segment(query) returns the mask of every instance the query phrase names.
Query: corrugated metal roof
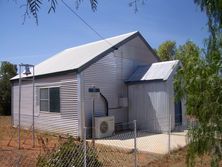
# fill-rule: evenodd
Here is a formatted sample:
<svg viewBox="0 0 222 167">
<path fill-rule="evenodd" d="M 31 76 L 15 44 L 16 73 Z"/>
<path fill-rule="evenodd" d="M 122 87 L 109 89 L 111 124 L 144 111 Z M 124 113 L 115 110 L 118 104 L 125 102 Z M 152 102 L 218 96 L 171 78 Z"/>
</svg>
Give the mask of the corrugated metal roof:
<svg viewBox="0 0 222 167">
<path fill-rule="evenodd" d="M 148 66 L 139 66 L 129 79 L 125 82 L 136 82 L 143 81 L 160 80 L 167 80 L 170 75 L 177 66 L 179 64 L 179 60 L 175 60 L 173 61 L 169 61 L 154 63 L 152 65 Z"/>
<path fill-rule="evenodd" d="M 115 50 L 116 49 L 112 47 L 114 47 L 123 41 L 128 39 L 129 38 L 134 35 L 139 34 L 138 31 L 134 31 L 136 32 L 133 32 L 114 37 L 106 39 L 107 40 L 102 40 L 71 48 L 65 50 L 53 56 L 39 64 L 35 66 L 35 76 L 42 75 L 59 72 L 78 69 L 82 67 L 82 66 L 96 58 L 98 56 L 111 49 Z M 10 80 L 18 79 L 19 77 L 18 75 L 14 77 Z"/>
</svg>

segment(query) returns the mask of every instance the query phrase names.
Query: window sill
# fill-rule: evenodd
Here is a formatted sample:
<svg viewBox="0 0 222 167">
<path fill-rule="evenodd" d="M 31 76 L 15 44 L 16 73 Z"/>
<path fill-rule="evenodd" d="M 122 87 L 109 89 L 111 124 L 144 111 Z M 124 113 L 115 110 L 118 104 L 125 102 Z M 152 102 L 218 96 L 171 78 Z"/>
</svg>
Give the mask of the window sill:
<svg viewBox="0 0 222 167">
<path fill-rule="evenodd" d="M 55 112 L 43 111 L 39 111 L 40 114 L 46 114 L 57 115 L 61 115 L 61 112 Z"/>
</svg>

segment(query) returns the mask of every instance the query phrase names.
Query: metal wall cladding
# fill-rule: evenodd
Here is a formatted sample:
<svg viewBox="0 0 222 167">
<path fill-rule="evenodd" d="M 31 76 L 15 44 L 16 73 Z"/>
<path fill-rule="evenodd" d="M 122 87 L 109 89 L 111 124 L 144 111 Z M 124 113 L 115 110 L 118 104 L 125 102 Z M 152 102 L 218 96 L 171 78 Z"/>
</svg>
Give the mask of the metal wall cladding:
<svg viewBox="0 0 222 167">
<path fill-rule="evenodd" d="M 119 105 L 119 97 L 128 97 L 128 92 L 127 87 L 124 82 L 135 70 L 137 66 L 151 64 L 158 61 L 157 59 L 150 50 L 138 36 L 123 45 L 116 50 L 91 65 L 80 73 L 80 78 L 77 79 L 77 75 L 73 72 L 65 73 L 65 72 L 61 75 L 56 75 L 52 76 L 46 75 L 43 77 L 36 79 L 36 86 L 35 90 L 36 94 L 35 99 L 35 116 L 36 128 L 48 131 L 62 133 L 68 133 L 74 135 L 79 135 L 81 130 L 80 127 L 84 125 L 80 121 L 85 121 L 85 126 L 91 126 L 92 108 L 92 99 L 87 89 L 92 86 L 99 87 L 101 91 L 108 100 L 111 115 L 115 116 L 116 123 L 124 122 L 128 121 L 128 108 L 121 108 Z M 60 86 L 60 100 L 61 112 L 59 113 L 39 112 L 39 88 L 44 87 L 55 87 Z M 22 107 L 21 124 L 28 128 L 31 126 L 32 122 L 31 116 L 32 110 L 32 82 L 23 82 L 23 86 L 26 90 L 22 90 Z M 13 105 L 12 109 L 14 120 L 14 125 L 16 126 L 18 122 L 18 81 L 13 81 L 13 91 L 12 95 Z M 105 116 L 105 106 L 102 97 L 96 99 L 95 106 L 96 116 Z M 84 113 L 85 117 L 80 117 L 82 116 L 80 112 Z M 67 80 L 73 80 L 68 83 Z M 81 108 L 81 111 L 77 111 Z"/>
<path fill-rule="evenodd" d="M 76 74 L 71 73 L 61 76 L 47 77 L 39 79 L 36 79 L 35 88 L 35 127 L 36 129 L 50 132 L 66 134 L 77 136 L 79 135 L 79 124 L 78 101 L 78 84 Z M 60 87 L 60 113 L 53 113 L 49 112 L 39 111 L 39 89 L 43 87 Z M 21 127 L 28 129 L 32 126 L 32 83 L 23 81 L 22 88 L 21 112 Z M 19 88 L 16 82 L 12 88 L 13 94 L 13 106 L 12 110 L 13 114 L 14 126 L 18 126 L 18 110 Z"/>
<path fill-rule="evenodd" d="M 84 102 L 85 122 L 87 127 L 91 126 L 92 112 L 92 98 L 88 92 L 88 88 L 94 86 L 98 87 L 102 93 L 107 99 L 109 104 L 109 111 L 110 115 L 114 115 L 115 117 L 116 123 L 124 122 L 128 121 L 128 108 L 121 108 L 119 104 L 119 97 L 127 97 L 128 95 L 127 85 L 125 84 L 125 80 L 134 72 L 137 66 L 146 64 L 150 64 L 158 60 L 151 54 L 149 50 L 145 45 L 139 38 L 135 38 L 119 48 L 113 52 L 109 54 L 90 66 L 88 68 L 81 72 L 81 77 L 83 93 L 82 101 Z M 102 98 L 97 98 L 95 102 L 95 111 L 97 116 L 105 116 L 105 108 L 104 103 Z"/>
<path fill-rule="evenodd" d="M 167 81 L 168 88 L 169 102 L 169 109 L 171 112 L 171 129 L 174 129 L 176 125 L 175 122 L 175 100 L 176 102 L 174 88 L 173 82 L 174 78 L 176 72 L 174 71 L 170 76 L 168 80 Z M 185 99 L 181 99 L 182 104 L 181 108 L 182 106 L 182 127 L 186 128 L 187 124 L 186 112 L 186 108 Z"/>
<path fill-rule="evenodd" d="M 169 103 L 168 87 L 166 83 L 167 82 L 157 81 L 153 81 L 155 82 L 137 84 L 133 85 L 129 85 L 128 90 L 129 88 L 129 115 L 130 121 L 135 120 L 137 120 L 137 123 L 138 129 L 145 130 L 152 132 L 165 132 L 169 130 Z"/>
<path fill-rule="evenodd" d="M 27 84 L 29 85 L 22 85 L 21 88 L 21 114 L 28 115 L 32 115 L 32 111 L 33 109 L 32 110 L 33 98 L 33 89 L 32 84 Z M 19 86 L 17 85 L 12 87 L 13 99 L 13 108 L 12 106 L 13 113 L 18 113 L 19 107 Z M 35 115 L 39 114 L 36 111 L 35 110 Z"/>
<path fill-rule="evenodd" d="M 159 65 L 153 69 L 150 79 L 164 79 L 162 80 L 150 80 L 147 78 L 148 82 L 141 82 L 140 84 L 136 83 L 128 86 L 129 92 L 129 114 L 130 120 L 137 119 L 138 127 L 143 130 L 147 130 L 151 132 L 166 132 L 170 130 L 174 130 L 176 125 L 175 124 L 175 96 L 174 87 L 173 83 L 174 77 L 177 71 L 177 66 L 179 65 L 179 61 L 178 60 L 174 61 L 164 62 L 154 64 Z M 186 126 L 187 123 L 186 116 L 185 102 L 182 98 L 182 126 Z M 160 65 L 163 67 L 159 72 L 157 67 Z M 165 76 L 161 77 L 164 73 L 160 72 L 166 69 Z"/>
<path fill-rule="evenodd" d="M 167 88 L 168 86 L 167 92 L 169 100 L 169 109 L 168 113 L 170 111 L 171 120 L 171 124 L 170 124 L 172 131 L 175 127 L 175 96 L 173 82 L 174 75 L 175 73 L 173 75 L 172 73 L 166 82 Z"/>
</svg>

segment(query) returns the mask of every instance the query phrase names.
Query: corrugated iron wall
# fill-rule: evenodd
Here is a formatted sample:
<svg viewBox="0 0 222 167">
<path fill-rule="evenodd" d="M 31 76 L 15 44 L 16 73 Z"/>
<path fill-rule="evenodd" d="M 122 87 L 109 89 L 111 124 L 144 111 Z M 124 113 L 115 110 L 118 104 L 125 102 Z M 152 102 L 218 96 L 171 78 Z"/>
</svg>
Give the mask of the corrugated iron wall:
<svg viewBox="0 0 222 167">
<path fill-rule="evenodd" d="M 85 122 L 87 127 L 91 127 L 92 109 L 92 99 L 88 92 L 88 88 L 92 86 L 98 87 L 107 99 L 109 103 L 109 111 L 110 115 L 114 115 L 116 123 L 127 122 L 128 120 L 128 108 L 124 108 L 120 107 L 119 102 L 119 97 L 128 97 L 128 93 L 127 86 L 124 82 L 135 70 L 138 65 L 150 64 L 157 61 L 156 59 L 150 52 L 143 42 L 137 37 L 119 48 L 113 52 L 104 57 L 86 69 L 81 73 L 81 78 L 83 86 L 82 88 L 84 93 L 82 101 L 84 101 Z M 105 107 L 102 98 L 97 98 L 95 104 L 96 116 L 105 116 Z"/>
<path fill-rule="evenodd" d="M 129 117 L 131 121 L 135 119 L 137 120 L 137 125 L 138 129 L 145 130 L 152 132 L 161 132 L 168 131 L 169 129 L 169 97 L 167 89 L 168 89 L 167 86 L 166 82 L 162 82 L 154 81 L 154 82 L 129 85 L 128 90 L 129 88 Z"/>
<path fill-rule="evenodd" d="M 79 74 L 79 79 L 74 72 L 56 76 L 46 76 L 40 79 L 36 79 L 36 87 L 35 92 L 39 95 L 39 87 L 48 87 L 59 86 L 61 99 L 60 103 L 61 109 L 61 113 L 39 112 L 39 97 L 35 96 L 36 113 L 35 120 L 36 124 L 36 128 L 48 131 L 62 133 L 68 133 L 74 135 L 80 135 L 81 133 L 79 128 L 84 125 L 80 121 L 85 121 L 87 126 L 91 126 L 92 106 L 92 100 L 88 92 L 88 88 L 94 85 L 99 88 L 108 100 L 109 104 L 109 111 L 110 115 L 114 115 L 116 119 L 116 123 L 124 122 L 128 122 L 128 108 L 123 108 L 119 106 L 119 97 L 128 97 L 128 92 L 127 87 L 124 82 L 134 71 L 138 65 L 150 64 L 159 61 L 152 54 L 140 38 L 136 37 L 119 48 L 90 66 Z M 32 87 L 31 83 L 23 82 L 22 95 L 22 109 L 21 124 L 26 128 L 30 128 L 32 121 L 31 117 L 32 107 Z M 14 83 L 13 89 L 13 109 L 14 125 L 17 125 L 18 121 L 18 83 Z M 102 98 L 98 98 L 95 103 L 96 105 L 96 115 L 99 116 L 105 115 L 105 106 Z M 81 118 L 82 115 L 77 111 L 83 111 L 84 118 Z"/>
<path fill-rule="evenodd" d="M 35 125 L 36 129 L 52 132 L 66 134 L 70 134 L 78 137 L 79 124 L 78 103 L 78 84 L 76 74 L 72 73 L 67 75 L 58 76 L 36 79 L 35 90 Z M 39 111 L 39 89 L 43 87 L 60 87 L 60 113 L 56 113 L 41 111 Z M 31 128 L 32 124 L 32 83 L 24 81 L 23 80 L 22 89 L 21 112 L 21 126 L 27 129 Z M 13 95 L 13 107 L 12 111 L 13 113 L 14 126 L 18 125 L 18 97 L 19 87 L 17 83 L 12 87 Z"/>
</svg>

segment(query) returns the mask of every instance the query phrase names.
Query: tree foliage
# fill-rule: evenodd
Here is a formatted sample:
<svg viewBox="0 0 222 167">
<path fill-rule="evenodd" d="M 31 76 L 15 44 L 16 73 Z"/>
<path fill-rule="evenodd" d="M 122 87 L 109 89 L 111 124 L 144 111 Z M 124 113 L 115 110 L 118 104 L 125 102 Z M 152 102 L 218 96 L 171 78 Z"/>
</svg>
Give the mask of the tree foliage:
<svg viewBox="0 0 222 167">
<path fill-rule="evenodd" d="M 177 91 L 177 95 L 186 99 L 186 108 L 188 116 L 196 121 L 198 125 L 190 129 L 188 134 L 191 140 L 190 145 L 189 143 L 187 162 L 188 166 L 194 166 L 195 162 L 195 157 L 198 156 L 210 155 L 212 158 L 212 167 L 219 163 L 219 160 L 221 160 L 222 152 L 221 145 L 222 147 L 222 116 L 222 81 L 221 76 L 216 72 L 217 67 L 210 64 L 204 59 L 201 58 L 199 49 L 192 44 L 188 42 L 182 47 L 177 51 L 177 56 L 181 61 L 183 65 L 181 69 L 178 72 L 175 82 L 175 87 Z"/>
<path fill-rule="evenodd" d="M 53 12 L 51 11 L 55 12 L 56 10 L 57 4 L 60 2 L 65 3 L 65 0 L 47 0 L 49 1 L 41 0 L 26 0 L 26 4 L 22 5 L 23 6 L 27 7 L 26 8 L 24 16 L 24 18 L 25 20 L 27 16 L 31 15 L 35 18 L 37 25 L 38 23 L 38 15 L 39 11 L 41 8 L 41 6 L 45 5 L 47 2 L 49 5 L 48 13 Z M 95 11 L 97 8 L 97 2 L 98 4 L 97 0 L 89 0 L 89 1 L 91 5 L 92 10 Z M 78 8 L 79 6 L 83 1 L 84 0 L 73 0 L 74 3 L 75 1 L 75 7 Z"/>
<path fill-rule="evenodd" d="M 175 59 L 176 49 L 176 42 L 168 40 L 169 41 L 166 41 L 159 46 L 157 50 L 157 55 L 160 57 L 161 61 L 166 61 L 173 60 Z"/>
<path fill-rule="evenodd" d="M 210 33 L 209 37 L 207 40 L 207 51 L 206 56 L 208 63 L 211 63 L 216 65 L 217 63 L 221 63 L 221 56 L 222 36 L 222 0 L 194 0 L 195 3 L 200 7 L 203 12 L 205 12 L 208 17 L 208 29 Z"/>
<path fill-rule="evenodd" d="M 209 19 L 210 19 L 215 23 L 221 25 L 222 21 L 222 0 L 194 0 L 195 3 L 200 7 L 202 11 L 206 13 Z"/>
<path fill-rule="evenodd" d="M 11 111 L 11 89 L 10 78 L 11 78 L 16 75 L 16 66 L 8 62 L 4 62 L 6 61 L 2 62 L 1 61 L 0 68 L 0 115 L 10 115 Z"/>
<path fill-rule="evenodd" d="M 196 157 L 199 156 L 209 155 L 211 158 L 211 166 L 219 166 L 219 163 L 222 159 L 222 77 L 220 74 L 222 58 L 221 56 L 222 52 L 222 33 L 221 29 L 222 13 L 222 0 L 194 0 L 194 1 L 208 17 L 208 26 L 210 34 L 207 40 L 204 52 L 202 52 L 191 43 L 188 43 L 179 49 L 177 56 L 181 60 L 183 65 L 181 69 L 179 69 L 175 82 L 175 86 L 178 97 L 182 97 L 186 99 L 186 107 L 188 116 L 196 121 L 197 125 L 189 130 L 190 143 L 188 147 L 187 166 L 194 166 Z"/>
<path fill-rule="evenodd" d="M 72 6 L 69 6 L 66 1 L 66 0 L 29 0 L 25 0 L 26 3 L 21 6 L 27 8 L 25 9 L 24 18 L 24 23 L 25 21 L 27 16 L 33 16 L 36 22 L 37 25 L 38 23 L 38 14 L 42 6 L 47 4 L 49 5 L 48 12 L 48 13 L 55 12 L 56 10 L 57 5 L 60 3 L 64 4 L 67 8 L 68 5 L 70 9 Z M 129 7 L 131 7 L 134 9 L 135 13 L 139 10 L 138 9 L 139 4 L 140 4 L 144 5 L 146 0 L 128 0 Z M 98 4 L 98 0 L 87 0 L 90 4 L 92 11 L 96 11 L 97 9 Z M 80 5 L 83 1 L 84 0 L 71 0 L 71 3 L 75 5 L 74 6 L 77 10 L 78 9 Z M 16 0 L 14 1 L 18 2 Z"/>
</svg>

